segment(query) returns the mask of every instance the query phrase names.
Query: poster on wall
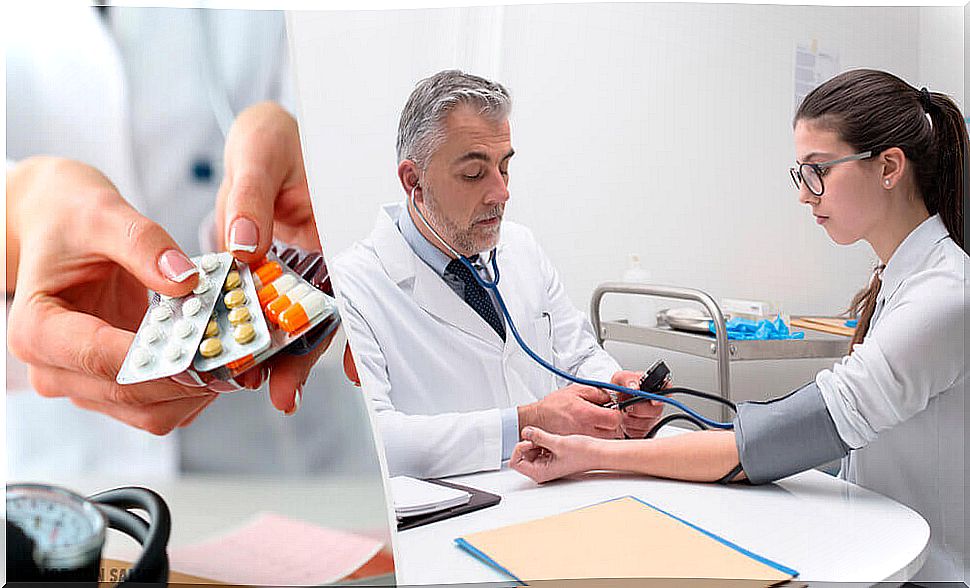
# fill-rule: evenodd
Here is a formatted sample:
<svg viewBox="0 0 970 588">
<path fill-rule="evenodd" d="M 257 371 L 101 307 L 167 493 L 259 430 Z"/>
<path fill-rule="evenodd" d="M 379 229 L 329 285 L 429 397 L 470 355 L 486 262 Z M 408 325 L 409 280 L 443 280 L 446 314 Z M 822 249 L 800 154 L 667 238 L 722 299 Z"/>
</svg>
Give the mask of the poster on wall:
<svg viewBox="0 0 970 588">
<path fill-rule="evenodd" d="M 793 113 L 797 110 L 803 99 L 816 87 L 826 80 L 834 76 L 841 71 L 838 51 L 829 47 L 821 48 L 817 40 L 813 39 L 810 43 L 798 43 L 796 46 L 794 64 L 794 88 Z"/>
</svg>

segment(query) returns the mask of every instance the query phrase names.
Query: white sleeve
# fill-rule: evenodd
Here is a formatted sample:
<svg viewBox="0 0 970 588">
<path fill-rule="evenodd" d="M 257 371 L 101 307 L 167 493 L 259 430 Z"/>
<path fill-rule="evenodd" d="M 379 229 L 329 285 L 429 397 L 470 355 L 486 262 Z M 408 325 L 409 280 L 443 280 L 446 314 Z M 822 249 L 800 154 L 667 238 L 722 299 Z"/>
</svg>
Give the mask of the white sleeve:
<svg viewBox="0 0 970 588">
<path fill-rule="evenodd" d="M 297 98 L 295 90 L 296 80 L 296 73 L 290 53 L 289 32 L 287 28 L 286 37 L 282 51 L 279 80 L 276 95 L 278 103 L 292 115 L 297 119 Z"/>
<path fill-rule="evenodd" d="M 853 352 L 830 370 L 822 370 L 815 380 L 842 439 L 850 448 L 857 449 L 871 442 L 880 432 L 900 424 L 924 409 L 932 398 L 951 387 L 967 375 L 964 336 L 964 325 L 966 309 L 965 283 L 951 272 L 932 270 L 915 276 L 903 284 L 879 317 L 878 323 L 861 344 L 855 346 Z"/>
<path fill-rule="evenodd" d="M 384 356 L 377 338 L 364 317 L 346 296 L 339 296 L 338 300 L 343 324 L 350 342 L 353 356 L 362 387 L 374 412 L 378 438 L 384 447 L 389 476 L 406 475 L 414 477 L 442 477 L 500 468 L 502 460 L 502 422 L 500 409 L 432 415 L 409 415 L 395 409 L 391 397 L 391 385 Z"/>
<path fill-rule="evenodd" d="M 545 287 L 549 304 L 550 319 L 553 335 L 553 348 L 558 364 L 566 371 L 576 376 L 609 382 L 613 374 L 622 367 L 598 344 L 588 317 L 577 309 L 568 297 L 557 270 L 536 244 L 536 253 L 540 262 L 541 274 L 545 281 Z"/>
</svg>

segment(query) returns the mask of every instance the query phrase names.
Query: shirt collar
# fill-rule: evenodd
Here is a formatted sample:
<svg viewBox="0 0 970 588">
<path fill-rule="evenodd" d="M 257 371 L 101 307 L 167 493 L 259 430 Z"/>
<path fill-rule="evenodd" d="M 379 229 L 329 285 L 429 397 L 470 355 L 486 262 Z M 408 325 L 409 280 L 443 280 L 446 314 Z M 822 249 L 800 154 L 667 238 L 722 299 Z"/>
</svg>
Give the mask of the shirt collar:
<svg viewBox="0 0 970 588">
<path fill-rule="evenodd" d="M 885 300 L 891 296 L 901 284 L 902 280 L 909 276 L 923 264 L 930 248 L 949 236 L 948 232 L 940 216 L 936 214 L 925 220 L 912 231 L 900 244 L 890 258 L 881 274 L 882 285 L 880 291 L 879 298 Z"/>
<path fill-rule="evenodd" d="M 398 228 L 405 240 L 414 252 L 423 262 L 434 270 L 439 276 L 443 276 L 449 262 L 451 258 L 435 246 L 420 233 L 409 213 L 407 206 L 402 206 L 397 221 Z"/>
</svg>

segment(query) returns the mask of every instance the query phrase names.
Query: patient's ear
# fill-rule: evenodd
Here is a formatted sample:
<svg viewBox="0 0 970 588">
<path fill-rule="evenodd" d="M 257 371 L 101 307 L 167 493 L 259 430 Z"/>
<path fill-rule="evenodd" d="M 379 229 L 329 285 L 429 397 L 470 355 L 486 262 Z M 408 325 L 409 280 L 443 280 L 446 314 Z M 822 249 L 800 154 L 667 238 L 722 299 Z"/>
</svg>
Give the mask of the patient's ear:
<svg viewBox="0 0 970 588">
<path fill-rule="evenodd" d="M 887 189 L 893 188 L 902 178 L 907 166 L 908 162 L 904 152 L 898 147 L 891 147 L 880 153 L 880 160 L 882 167 L 881 181 L 883 186 Z"/>
</svg>

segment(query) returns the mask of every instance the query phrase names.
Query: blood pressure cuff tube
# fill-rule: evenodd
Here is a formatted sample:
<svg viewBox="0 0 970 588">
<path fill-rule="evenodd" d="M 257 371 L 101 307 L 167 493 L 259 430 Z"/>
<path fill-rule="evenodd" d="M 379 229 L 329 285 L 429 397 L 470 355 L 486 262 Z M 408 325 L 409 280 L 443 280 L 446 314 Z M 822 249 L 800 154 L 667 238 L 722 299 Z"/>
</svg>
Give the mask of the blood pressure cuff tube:
<svg viewBox="0 0 970 588">
<path fill-rule="evenodd" d="M 765 402 L 745 402 L 738 405 L 734 424 L 735 438 L 741 464 L 749 481 L 754 484 L 768 483 L 845 456 L 850 448 L 842 441 L 816 384 L 812 382 L 781 398 Z"/>
</svg>

